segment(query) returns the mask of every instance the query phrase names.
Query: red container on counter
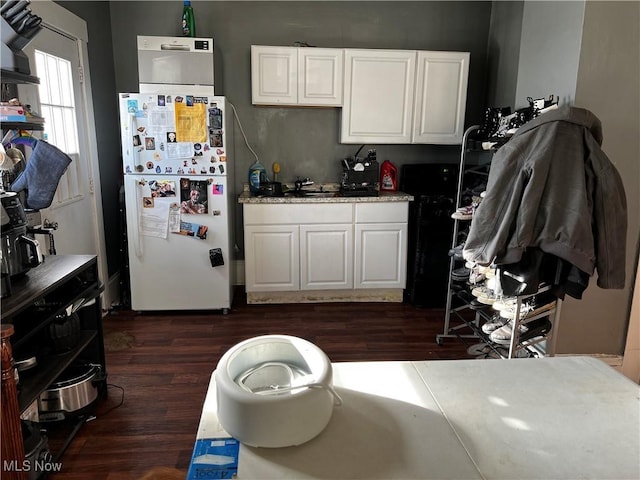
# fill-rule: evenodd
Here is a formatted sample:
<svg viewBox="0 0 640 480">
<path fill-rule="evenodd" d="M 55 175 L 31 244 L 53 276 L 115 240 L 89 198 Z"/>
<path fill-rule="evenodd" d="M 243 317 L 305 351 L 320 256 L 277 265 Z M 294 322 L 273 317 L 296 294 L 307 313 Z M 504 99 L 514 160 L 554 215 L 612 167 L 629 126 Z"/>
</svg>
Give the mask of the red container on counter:
<svg viewBox="0 0 640 480">
<path fill-rule="evenodd" d="M 384 160 L 381 166 L 380 171 L 380 191 L 398 191 L 398 172 L 397 168 L 393 163 L 388 160 Z"/>
</svg>

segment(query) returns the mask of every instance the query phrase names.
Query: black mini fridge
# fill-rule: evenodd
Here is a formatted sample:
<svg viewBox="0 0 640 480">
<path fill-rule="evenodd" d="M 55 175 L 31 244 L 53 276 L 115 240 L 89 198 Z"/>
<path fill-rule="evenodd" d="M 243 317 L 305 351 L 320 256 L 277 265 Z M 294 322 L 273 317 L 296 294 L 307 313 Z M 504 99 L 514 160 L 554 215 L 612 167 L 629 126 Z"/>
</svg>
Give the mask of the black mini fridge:
<svg viewBox="0 0 640 480">
<path fill-rule="evenodd" d="M 446 304 L 450 258 L 448 254 L 452 244 L 453 222 L 451 215 L 456 210 L 456 200 L 458 173 L 458 164 L 406 164 L 401 167 L 400 190 L 414 196 L 414 201 L 410 202 L 409 211 L 407 268 L 407 278 L 404 301 L 418 307 L 433 308 L 444 308 Z"/>
</svg>

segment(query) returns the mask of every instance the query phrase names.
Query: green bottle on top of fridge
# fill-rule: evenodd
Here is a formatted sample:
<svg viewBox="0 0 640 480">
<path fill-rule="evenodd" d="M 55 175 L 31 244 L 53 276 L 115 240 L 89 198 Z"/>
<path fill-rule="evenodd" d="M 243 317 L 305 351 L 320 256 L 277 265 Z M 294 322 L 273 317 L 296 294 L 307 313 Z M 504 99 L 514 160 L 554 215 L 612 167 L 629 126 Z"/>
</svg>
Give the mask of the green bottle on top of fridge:
<svg viewBox="0 0 640 480">
<path fill-rule="evenodd" d="M 183 9 L 182 18 L 182 30 L 183 36 L 192 37 L 196 37 L 195 26 L 195 19 L 194 12 L 190 0 L 185 0 Z"/>
</svg>

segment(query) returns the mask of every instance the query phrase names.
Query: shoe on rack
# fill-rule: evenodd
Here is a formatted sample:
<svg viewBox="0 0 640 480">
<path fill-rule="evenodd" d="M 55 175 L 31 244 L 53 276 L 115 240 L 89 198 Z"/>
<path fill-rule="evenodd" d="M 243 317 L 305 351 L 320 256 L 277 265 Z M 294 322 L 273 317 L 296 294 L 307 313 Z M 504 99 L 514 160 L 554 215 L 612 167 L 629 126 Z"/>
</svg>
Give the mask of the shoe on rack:
<svg viewBox="0 0 640 480">
<path fill-rule="evenodd" d="M 472 300 L 468 302 L 468 305 L 470 309 L 476 311 L 488 309 L 491 306 L 478 300 L 478 298 L 473 298 Z"/>
<path fill-rule="evenodd" d="M 517 301 L 517 297 L 507 296 L 505 296 L 493 303 L 492 308 L 495 310 L 500 311 L 507 308 L 512 307 Z"/>
<path fill-rule="evenodd" d="M 486 305 L 493 305 L 500 297 L 495 291 L 485 285 L 481 285 L 476 291 L 477 296 L 475 295 L 478 301 L 479 302 Z"/>
<path fill-rule="evenodd" d="M 485 275 L 481 273 L 479 273 L 476 269 L 472 269 L 469 278 L 469 283 L 473 285 L 476 285 L 481 283 L 485 281 L 486 279 Z"/>
<path fill-rule="evenodd" d="M 493 290 L 489 288 L 486 284 L 482 284 L 473 288 L 471 291 L 472 295 L 477 298 L 481 296 L 486 296 L 491 295 L 493 294 Z"/>
<path fill-rule="evenodd" d="M 475 209 L 475 205 L 469 205 L 462 207 L 458 208 L 450 217 L 457 220 L 471 220 Z"/>
<path fill-rule="evenodd" d="M 449 250 L 448 254 L 449 256 L 453 256 L 455 260 L 463 260 L 463 257 L 462 252 L 464 248 L 464 243 L 462 243 L 457 246 Z"/>
<path fill-rule="evenodd" d="M 467 281 L 471 272 L 471 270 L 465 267 L 461 267 L 452 271 L 451 275 L 453 280 L 458 281 Z"/>
<path fill-rule="evenodd" d="M 497 314 L 492 316 L 490 320 L 483 324 L 481 328 L 484 333 L 488 335 L 492 332 L 504 326 L 509 320 L 502 318 Z"/>
<path fill-rule="evenodd" d="M 475 134 L 475 138 L 481 140 L 489 138 L 495 134 L 499 126 L 500 118 L 511 113 L 511 107 L 490 107 L 485 110 L 484 118 L 481 127 Z"/>
<path fill-rule="evenodd" d="M 520 312 L 520 319 L 532 317 L 551 310 L 555 308 L 556 304 L 556 297 L 549 293 L 538 296 L 534 296 L 521 303 Z M 500 310 L 500 315 L 504 318 L 511 319 L 515 319 L 516 316 L 517 302 Z"/>
<path fill-rule="evenodd" d="M 521 343 L 546 334 L 551 330 L 552 324 L 546 316 L 521 325 L 519 327 L 519 336 L 518 341 Z M 513 328 L 513 324 L 510 320 L 507 324 L 490 333 L 490 340 L 497 344 L 504 345 L 508 345 L 511 343 L 511 339 Z"/>
</svg>

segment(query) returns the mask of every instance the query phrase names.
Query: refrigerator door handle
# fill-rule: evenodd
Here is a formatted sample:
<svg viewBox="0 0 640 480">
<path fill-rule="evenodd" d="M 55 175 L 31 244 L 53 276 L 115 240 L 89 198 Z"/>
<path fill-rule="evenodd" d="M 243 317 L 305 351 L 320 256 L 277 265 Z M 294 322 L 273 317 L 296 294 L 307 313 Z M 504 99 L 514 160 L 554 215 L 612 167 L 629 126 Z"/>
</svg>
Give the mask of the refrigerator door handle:
<svg viewBox="0 0 640 480">
<path fill-rule="evenodd" d="M 132 173 L 136 172 L 135 167 L 139 162 L 139 152 L 138 146 L 134 145 L 132 141 L 136 134 L 136 130 L 137 126 L 135 114 L 133 113 L 129 113 L 128 118 L 128 131 L 130 132 L 130 136 L 127 140 L 127 144 L 131 150 L 131 155 L 125 155 L 125 162 L 128 162 L 125 166 L 125 171 L 128 171 Z"/>
<path fill-rule="evenodd" d="M 142 223 L 142 212 L 141 208 L 142 202 L 142 189 L 138 179 L 134 178 L 129 178 L 130 181 L 134 182 L 134 190 L 135 194 L 134 205 L 134 212 L 136 223 L 129 236 L 134 246 L 136 255 L 139 259 L 143 257 L 143 247 L 141 231 Z"/>
</svg>

